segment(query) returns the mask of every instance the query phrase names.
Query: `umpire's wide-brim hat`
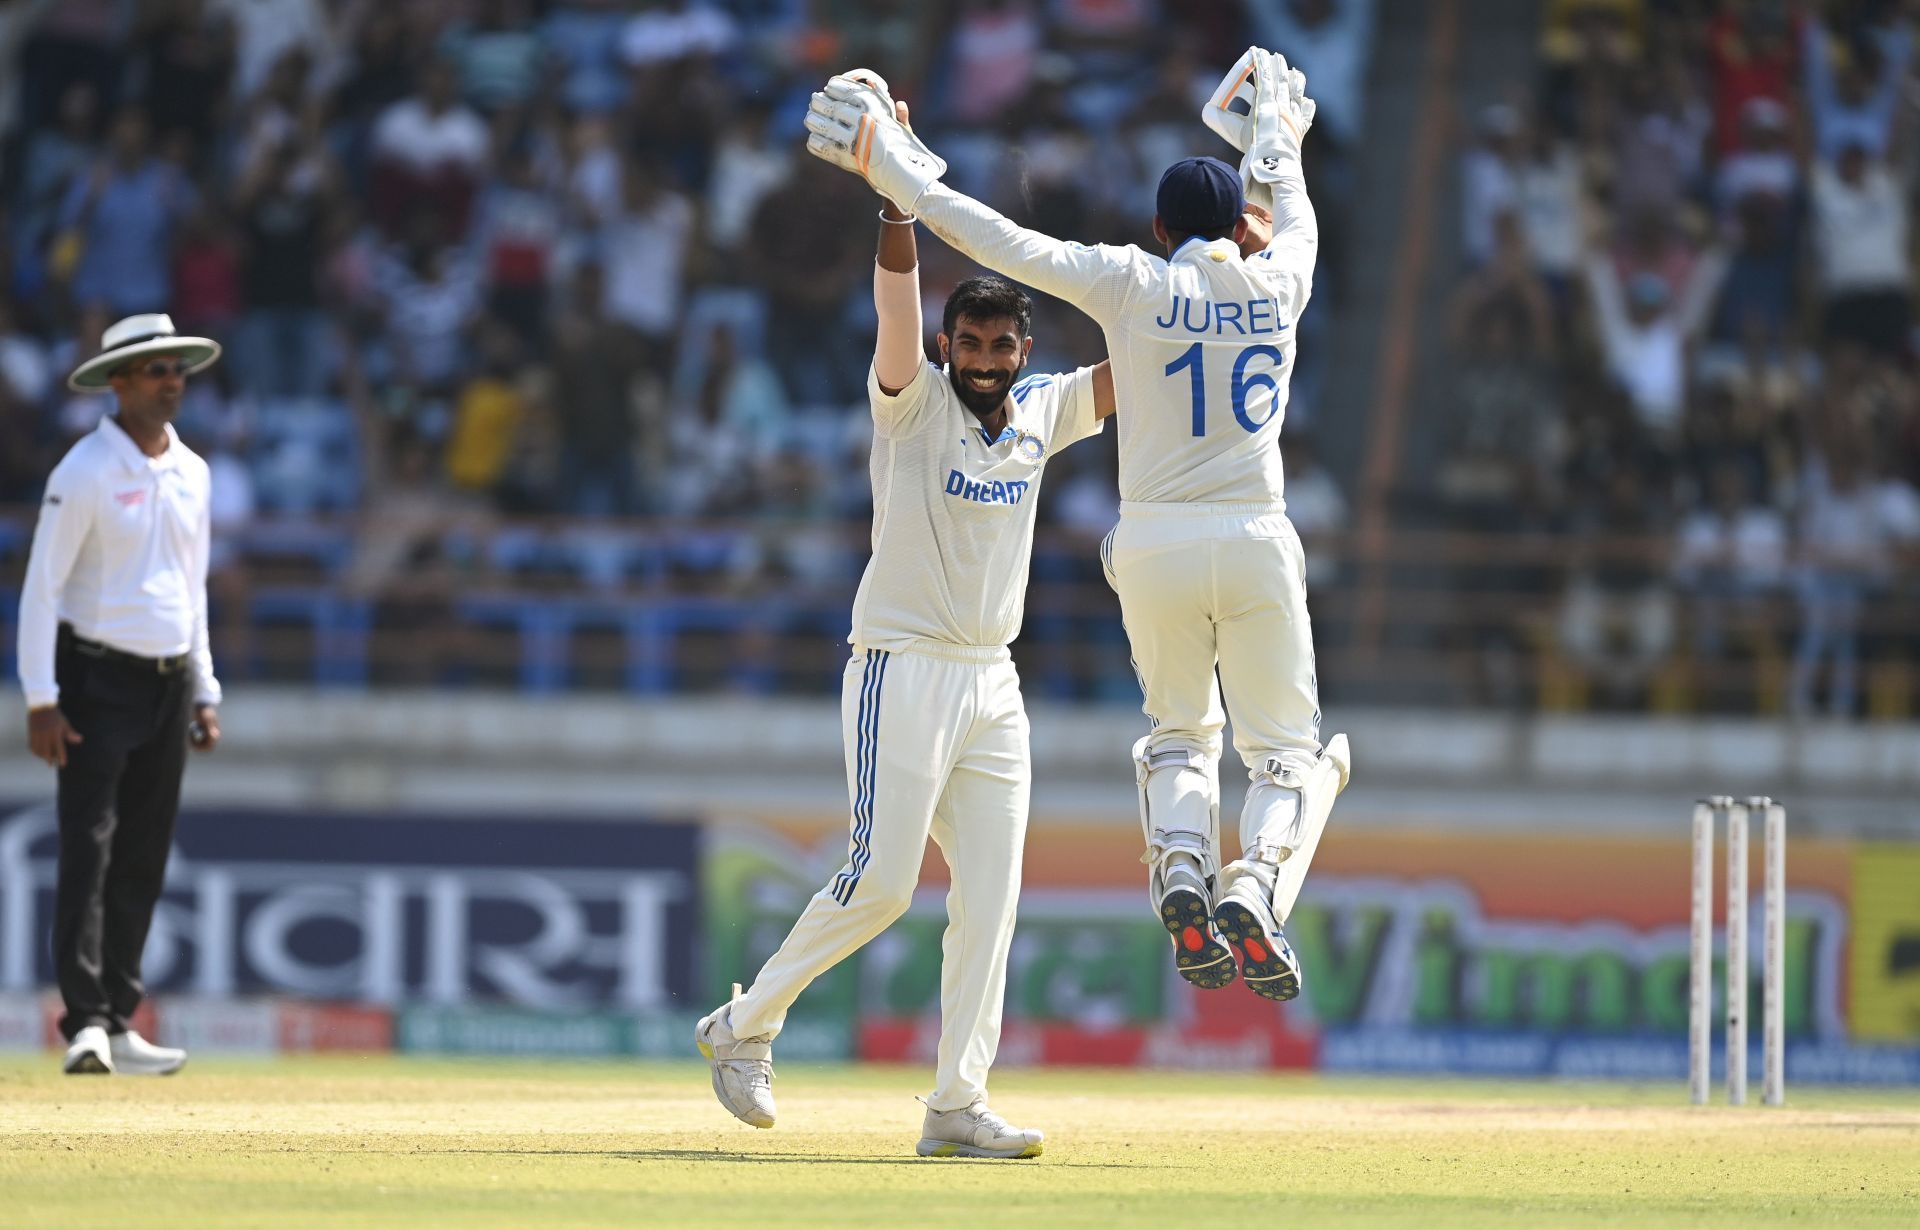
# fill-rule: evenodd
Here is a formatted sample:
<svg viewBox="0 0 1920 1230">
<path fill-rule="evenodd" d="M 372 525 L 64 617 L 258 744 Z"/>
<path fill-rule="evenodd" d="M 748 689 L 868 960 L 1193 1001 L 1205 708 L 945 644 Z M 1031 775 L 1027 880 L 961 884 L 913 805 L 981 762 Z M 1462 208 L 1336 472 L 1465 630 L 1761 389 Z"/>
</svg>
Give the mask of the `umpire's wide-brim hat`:
<svg viewBox="0 0 1920 1230">
<path fill-rule="evenodd" d="M 159 312 L 127 317 L 108 327 L 101 336 L 102 352 L 80 364 L 68 378 L 68 387 L 81 393 L 108 389 L 111 374 L 124 364 L 143 355 L 168 353 L 181 355 L 186 362 L 188 374 L 196 373 L 212 365 L 222 353 L 222 345 L 210 339 L 177 334 L 170 316 Z"/>
</svg>

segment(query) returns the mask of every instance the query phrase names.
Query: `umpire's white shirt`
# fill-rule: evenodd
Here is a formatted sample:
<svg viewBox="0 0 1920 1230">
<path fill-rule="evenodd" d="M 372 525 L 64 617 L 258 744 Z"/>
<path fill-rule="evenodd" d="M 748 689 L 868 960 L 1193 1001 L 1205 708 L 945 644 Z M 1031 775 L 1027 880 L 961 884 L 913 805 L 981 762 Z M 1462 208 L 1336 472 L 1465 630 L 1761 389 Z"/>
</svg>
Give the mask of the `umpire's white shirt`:
<svg viewBox="0 0 1920 1230">
<path fill-rule="evenodd" d="M 35 532 L 18 617 L 18 671 L 30 708 L 56 703 L 55 649 L 58 625 L 67 621 L 78 635 L 145 658 L 191 653 L 196 702 L 218 704 L 222 692 L 212 670 L 206 619 L 206 587 L 210 534 L 210 467 L 167 427 L 168 448 L 157 457 L 148 457 L 110 415 L 71 448 L 49 477 Z"/>
<path fill-rule="evenodd" d="M 869 391 L 876 432 L 870 464 L 874 508 L 871 557 L 855 598 L 851 644 L 894 652 L 943 645 L 1004 647 L 1019 631 L 1023 615 L 1039 490 L 1045 463 L 1059 449 L 1102 430 L 1094 406 L 1092 369 L 1029 376 L 1012 386 L 1010 420 L 998 439 L 991 442 L 941 370 L 925 364 L 897 395 L 887 396 L 870 368 Z"/>
</svg>

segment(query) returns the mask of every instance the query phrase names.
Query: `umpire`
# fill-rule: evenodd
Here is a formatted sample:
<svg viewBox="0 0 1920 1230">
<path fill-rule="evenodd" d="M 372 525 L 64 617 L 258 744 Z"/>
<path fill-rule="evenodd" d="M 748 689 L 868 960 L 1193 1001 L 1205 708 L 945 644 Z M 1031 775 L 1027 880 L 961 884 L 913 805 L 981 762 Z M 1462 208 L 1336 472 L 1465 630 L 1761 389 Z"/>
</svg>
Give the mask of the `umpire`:
<svg viewBox="0 0 1920 1230">
<path fill-rule="evenodd" d="M 103 333 L 101 353 L 78 366 L 67 381 L 74 391 L 112 391 L 118 408 L 68 452 L 48 480 L 34 536 L 18 620 L 18 659 L 32 752 L 58 770 L 59 865 L 53 950 L 65 1012 L 59 1025 L 70 1043 L 64 1066 L 67 1073 L 169 1074 L 185 1064 L 184 1051 L 152 1045 L 129 1026 L 143 995 L 142 955 L 171 845 L 187 746 L 209 752 L 220 739 L 206 615 L 210 486 L 208 465 L 180 441 L 173 428 L 189 375 L 214 364 L 222 350 L 214 340 L 178 335 L 164 313 L 122 319 Z"/>
</svg>

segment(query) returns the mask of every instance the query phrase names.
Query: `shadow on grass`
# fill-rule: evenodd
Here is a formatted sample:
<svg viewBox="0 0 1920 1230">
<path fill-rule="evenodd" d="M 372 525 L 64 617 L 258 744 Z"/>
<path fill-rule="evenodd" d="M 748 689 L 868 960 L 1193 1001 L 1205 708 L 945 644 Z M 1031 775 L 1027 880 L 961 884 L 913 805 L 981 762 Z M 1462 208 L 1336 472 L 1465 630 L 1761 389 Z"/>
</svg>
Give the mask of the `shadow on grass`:
<svg viewBox="0 0 1920 1230">
<path fill-rule="evenodd" d="M 454 1149 L 419 1151 L 429 1153 L 461 1155 L 588 1157 L 649 1161 L 850 1165 L 931 1165 L 961 1163 L 996 1165 L 1044 1159 L 941 1158 L 847 1155 L 777 1152 L 744 1152 L 690 1149 L 589 1150 L 539 1149 Z M 1107 1163 L 1046 1160 L 1050 1167 L 1123 1170 L 1172 1169 L 1177 1167 L 1144 1163 Z"/>
</svg>

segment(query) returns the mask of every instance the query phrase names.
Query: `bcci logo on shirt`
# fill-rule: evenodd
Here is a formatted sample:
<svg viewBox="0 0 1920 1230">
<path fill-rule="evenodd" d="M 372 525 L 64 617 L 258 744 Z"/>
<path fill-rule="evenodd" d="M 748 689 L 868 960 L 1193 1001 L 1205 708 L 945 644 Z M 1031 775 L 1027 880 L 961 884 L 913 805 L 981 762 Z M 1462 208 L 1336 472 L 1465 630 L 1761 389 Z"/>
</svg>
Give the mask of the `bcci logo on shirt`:
<svg viewBox="0 0 1920 1230">
<path fill-rule="evenodd" d="M 1040 438 L 1022 430 L 1016 436 L 1014 443 L 1015 454 L 1029 463 L 1038 464 L 1045 455 L 1045 444 Z"/>
</svg>

